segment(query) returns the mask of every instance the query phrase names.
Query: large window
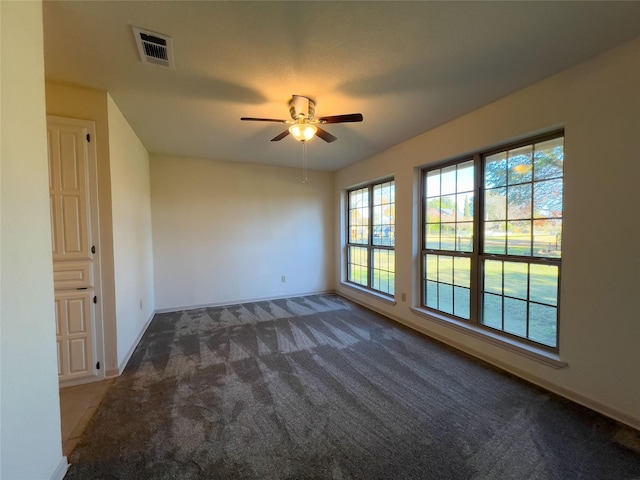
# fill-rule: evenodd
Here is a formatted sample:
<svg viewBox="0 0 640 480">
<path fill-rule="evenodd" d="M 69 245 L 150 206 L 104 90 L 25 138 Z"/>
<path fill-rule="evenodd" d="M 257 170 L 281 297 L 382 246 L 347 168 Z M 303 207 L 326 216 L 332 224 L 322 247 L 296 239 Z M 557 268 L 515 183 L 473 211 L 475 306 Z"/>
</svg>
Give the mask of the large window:
<svg viewBox="0 0 640 480">
<path fill-rule="evenodd" d="M 392 296 L 395 292 L 395 183 L 392 179 L 387 181 L 370 185 L 349 191 L 348 196 L 347 216 L 348 220 L 347 231 L 347 281 Z"/>
<path fill-rule="evenodd" d="M 423 175 L 422 305 L 428 309 L 554 350 L 558 348 L 558 315 L 563 203 L 563 138 L 561 132 L 527 142 L 466 158 L 440 167 L 425 169 Z"/>
</svg>

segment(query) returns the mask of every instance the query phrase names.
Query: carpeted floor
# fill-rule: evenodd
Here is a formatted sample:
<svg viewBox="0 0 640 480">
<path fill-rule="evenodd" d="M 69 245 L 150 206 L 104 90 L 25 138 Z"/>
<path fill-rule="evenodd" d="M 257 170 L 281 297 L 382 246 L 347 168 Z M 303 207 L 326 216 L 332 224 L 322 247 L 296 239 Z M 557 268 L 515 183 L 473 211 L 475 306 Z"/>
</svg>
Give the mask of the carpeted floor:
<svg viewBox="0 0 640 480">
<path fill-rule="evenodd" d="M 69 460 L 72 464 L 65 479 L 337 479 L 465 479 L 566 479 L 623 480 L 640 479 L 640 445 L 638 432 L 498 371 L 337 296 L 320 295 L 156 315 L 122 376 L 117 379 Z"/>
</svg>

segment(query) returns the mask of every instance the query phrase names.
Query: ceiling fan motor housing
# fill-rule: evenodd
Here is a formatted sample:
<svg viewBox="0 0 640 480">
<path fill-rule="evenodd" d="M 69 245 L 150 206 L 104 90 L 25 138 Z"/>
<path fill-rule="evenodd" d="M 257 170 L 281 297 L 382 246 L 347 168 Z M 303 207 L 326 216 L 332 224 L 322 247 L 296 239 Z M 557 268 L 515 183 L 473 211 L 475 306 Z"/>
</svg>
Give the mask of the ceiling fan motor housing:
<svg viewBox="0 0 640 480">
<path fill-rule="evenodd" d="M 315 102 L 307 97 L 297 95 L 293 95 L 289 105 L 290 109 L 290 114 L 293 120 L 297 120 L 301 118 L 313 119 L 315 112 Z"/>
</svg>

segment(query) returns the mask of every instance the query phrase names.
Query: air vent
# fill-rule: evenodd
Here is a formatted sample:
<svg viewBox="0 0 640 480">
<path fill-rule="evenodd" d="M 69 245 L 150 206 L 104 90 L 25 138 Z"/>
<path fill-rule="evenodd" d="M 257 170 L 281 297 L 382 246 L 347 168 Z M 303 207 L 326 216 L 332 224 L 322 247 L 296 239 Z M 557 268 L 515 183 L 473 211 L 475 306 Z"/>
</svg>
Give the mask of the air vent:
<svg viewBox="0 0 640 480">
<path fill-rule="evenodd" d="M 172 45 L 171 37 L 161 34 L 141 29 L 136 27 L 132 27 L 141 59 L 143 63 L 148 63 L 172 68 L 174 67 Z"/>
</svg>

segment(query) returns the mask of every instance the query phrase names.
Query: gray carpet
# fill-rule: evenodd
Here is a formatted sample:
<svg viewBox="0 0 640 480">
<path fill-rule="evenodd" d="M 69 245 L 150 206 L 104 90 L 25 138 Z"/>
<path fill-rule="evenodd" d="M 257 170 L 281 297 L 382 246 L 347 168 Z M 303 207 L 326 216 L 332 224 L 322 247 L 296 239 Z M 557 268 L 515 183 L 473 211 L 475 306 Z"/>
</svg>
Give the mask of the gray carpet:
<svg viewBox="0 0 640 480">
<path fill-rule="evenodd" d="M 65 479 L 446 479 L 572 479 L 617 480 L 640 479 L 640 458 L 638 432 L 487 366 L 337 296 L 320 295 L 156 315 L 121 377 L 117 379 L 70 458 L 72 464 Z"/>
</svg>

